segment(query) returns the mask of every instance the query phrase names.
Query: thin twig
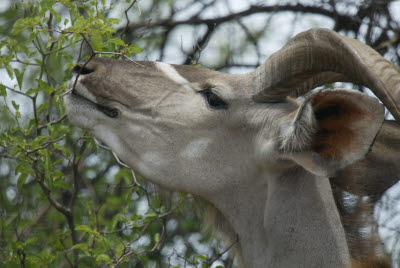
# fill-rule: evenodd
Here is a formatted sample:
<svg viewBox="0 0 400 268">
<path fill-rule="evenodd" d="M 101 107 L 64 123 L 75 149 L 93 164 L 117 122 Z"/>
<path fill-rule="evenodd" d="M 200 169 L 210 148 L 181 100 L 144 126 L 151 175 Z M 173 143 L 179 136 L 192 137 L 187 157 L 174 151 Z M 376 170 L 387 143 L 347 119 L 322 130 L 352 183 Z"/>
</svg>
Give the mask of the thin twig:
<svg viewBox="0 0 400 268">
<path fill-rule="evenodd" d="M 64 115 L 58 119 L 47 123 L 48 124 L 41 125 L 37 127 L 40 129 L 45 128 L 51 125 L 57 124 L 61 122 L 62 121 L 67 118 L 67 115 L 66 114 Z"/>
<path fill-rule="evenodd" d="M 210 266 L 216 261 L 220 258 L 227 252 L 236 244 L 239 242 L 239 236 L 237 235 L 235 240 L 231 243 L 231 245 L 227 247 L 224 251 L 218 254 L 217 255 L 217 256 L 210 261 L 207 265 Z"/>
<path fill-rule="evenodd" d="M 26 62 L 21 60 L 17 58 L 16 59 L 9 61 L 11 62 L 18 63 L 26 65 L 36 66 L 40 66 L 39 64 L 31 62 Z"/>
<path fill-rule="evenodd" d="M 0 154 L 0 158 L 4 158 L 9 159 L 16 160 L 20 162 L 23 162 L 24 160 L 20 158 L 11 156 L 6 154 Z"/>
<path fill-rule="evenodd" d="M 236 19 L 260 13 L 274 12 L 281 11 L 281 12 L 288 11 L 296 12 L 313 14 L 317 14 L 329 17 L 333 17 L 333 12 L 325 9 L 321 7 L 302 5 L 302 4 L 293 5 L 292 3 L 287 5 L 252 5 L 246 10 L 234 13 L 231 13 L 225 16 L 220 17 L 203 19 L 195 16 L 185 20 L 174 21 L 169 18 L 156 21 L 148 22 L 150 21 L 144 21 L 136 23 L 132 23 L 129 27 L 129 31 L 132 31 L 138 28 L 144 28 L 142 27 L 150 28 L 162 26 L 163 27 L 172 28 L 183 24 L 190 25 L 209 25 L 226 23 Z M 350 16 L 343 15 L 339 17 L 343 21 L 351 21 L 355 19 Z M 117 29 L 118 32 L 122 31 L 122 29 Z"/>
<path fill-rule="evenodd" d="M 68 134 L 65 134 L 59 138 L 58 139 L 49 141 L 45 143 L 45 144 L 40 147 L 36 148 L 33 150 L 24 150 L 26 154 L 31 154 L 43 149 L 45 149 L 52 144 L 53 144 L 64 139 L 67 135 Z"/>
<path fill-rule="evenodd" d="M 164 223 L 162 225 L 162 231 L 160 237 L 160 238 L 152 248 L 148 250 L 144 250 L 140 252 L 136 253 L 135 252 L 131 250 L 129 246 L 125 246 L 123 254 L 113 263 L 112 267 L 114 268 L 118 266 L 123 259 L 133 254 L 136 256 L 143 255 L 141 254 L 147 253 L 154 252 L 159 246 L 163 240 L 163 239 L 165 235 L 165 228 L 166 230 Z"/>
<path fill-rule="evenodd" d="M 31 99 L 33 99 L 33 97 L 26 94 L 20 91 L 14 89 L 10 87 L 3 84 L 0 85 L 2 85 L 8 90 L 12 92 L 17 94 L 22 95 Z"/>
<path fill-rule="evenodd" d="M 130 170 L 135 184 L 133 185 L 138 186 L 139 186 L 143 188 L 141 184 L 137 181 L 136 175 L 133 169 L 128 166 L 120 160 L 116 153 L 110 148 L 102 144 L 96 139 L 94 139 L 96 143 L 98 146 L 110 151 L 111 151 L 118 164 L 119 164 L 124 167 L 129 169 Z"/>
<path fill-rule="evenodd" d="M 128 12 L 136 2 L 138 0 L 134 0 L 125 11 L 124 13 L 125 13 L 126 20 L 127 20 L 126 24 L 121 33 L 121 36 L 123 36 L 127 29 L 130 23 L 130 22 L 127 12 L 128 14 Z"/>
<path fill-rule="evenodd" d="M 91 54 L 88 60 L 79 68 L 79 72 L 78 73 L 75 77 L 75 79 L 72 88 L 68 90 L 59 96 L 62 97 L 74 91 L 75 88 L 82 71 L 89 62 L 94 58 L 96 54 L 92 46 L 86 37 L 84 33 L 81 33 L 81 35 L 85 41 L 88 45 L 92 53 Z"/>
</svg>

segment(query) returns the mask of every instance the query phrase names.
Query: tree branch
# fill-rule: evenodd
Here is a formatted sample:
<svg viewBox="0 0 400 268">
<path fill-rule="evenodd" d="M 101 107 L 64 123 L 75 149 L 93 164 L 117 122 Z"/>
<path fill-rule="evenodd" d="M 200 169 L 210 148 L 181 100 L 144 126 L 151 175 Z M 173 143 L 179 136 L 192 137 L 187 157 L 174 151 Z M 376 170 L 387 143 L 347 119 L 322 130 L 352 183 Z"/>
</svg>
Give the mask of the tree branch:
<svg viewBox="0 0 400 268">
<path fill-rule="evenodd" d="M 208 29 L 207 30 L 207 31 L 202 38 L 198 41 L 197 42 L 192 52 L 188 55 L 187 54 L 187 58 L 184 64 L 186 65 L 189 64 L 197 63 L 201 55 L 202 50 L 207 46 L 210 39 L 215 30 L 216 26 L 215 22 L 214 24 L 207 24 Z M 198 54 L 197 59 L 196 56 L 197 52 Z"/>
<path fill-rule="evenodd" d="M 167 19 L 155 21 L 144 21 L 135 23 L 131 23 L 128 27 L 118 29 L 118 33 L 125 29 L 125 32 L 132 32 L 139 28 L 144 28 L 161 27 L 172 28 L 182 24 L 189 25 L 202 25 L 200 24 L 212 25 L 216 24 L 217 25 L 239 19 L 240 18 L 259 13 L 272 13 L 287 11 L 321 15 L 326 16 L 330 18 L 334 18 L 335 14 L 341 21 L 354 21 L 354 17 L 336 14 L 331 11 L 320 7 L 298 4 L 296 5 L 281 5 L 261 6 L 255 5 L 251 6 L 246 10 L 215 18 L 207 19 L 202 19 L 197 16 L 192 17 L 186 20 L 175 21 L 171 19 Z"/>
</svg>

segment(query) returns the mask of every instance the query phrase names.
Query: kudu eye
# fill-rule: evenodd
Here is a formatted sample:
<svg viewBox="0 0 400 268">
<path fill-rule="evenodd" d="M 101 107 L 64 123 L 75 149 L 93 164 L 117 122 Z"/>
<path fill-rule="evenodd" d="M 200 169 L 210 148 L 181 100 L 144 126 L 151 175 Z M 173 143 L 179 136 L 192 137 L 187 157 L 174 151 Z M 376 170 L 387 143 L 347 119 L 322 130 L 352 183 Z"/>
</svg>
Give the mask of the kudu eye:
<svg viewBox="0 0 400 268">
<path fill-rule="evenodd" d="M 94 69 L 90 68 L 87 66 L 76 65 L 72 70 L 71 74 L 73 75 L 75 74 L 84 75 L 89 74 L 95 71 Z"/>
<path fill-rule="evenodd" d="M 228 104 L 212 91 L 210 87 L 208 87 L 198 92 L 201 94 L 202 94 L 207 102 L 208 106 L 213 109 L 226 109 Z"/>
</svg>

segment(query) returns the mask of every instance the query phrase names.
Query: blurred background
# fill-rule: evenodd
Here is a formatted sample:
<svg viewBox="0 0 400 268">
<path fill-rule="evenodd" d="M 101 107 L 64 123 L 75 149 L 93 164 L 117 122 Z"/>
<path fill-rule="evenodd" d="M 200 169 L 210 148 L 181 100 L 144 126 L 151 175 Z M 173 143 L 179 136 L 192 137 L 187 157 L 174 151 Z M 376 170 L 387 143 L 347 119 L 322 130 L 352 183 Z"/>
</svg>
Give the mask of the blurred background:
<svg viewBox="0 0 400 268">
<path fill-rule="evenodd" d="M 234 267 L 235 263 L 226 252 L 229 248 L 211 234 L 202 232 L 202 209 L 196 206 L 193 196 L 183 193 L 169 193 L 147 183 L 138 174 L 136 180 L 131 170 L 121 165 L 109 150 L 98 145 L 90 135 L 71 125 L 66 117 L 62 97 L 72 67 L 78 62 L 87 60 L 90 55 L 203 66 L 224 72 L 241 73 L 252 71 L 296 34 L 314 27 L 325 27 L 359 40 L 371 46 L 389 60 L 400 65 L 400 0 L 383 0 L 357 1 L 340 0 L 290 1 L 224 0 L 29 0 L 1 0 L 0 8 L 0 267 Z M 384 245 L 385 254 L 391 258 L 395 267 L 400 267 L 400 185 L 395 185 L 379 198 L 374 210 L 374 216 L 378 223 L 378 230 Z M 342 192 L 342 197 L 347 206 L 355 206 L 369 198 Z M 335 87 L 344 87 L 371 93 L 365 88 L 350 84 L 339 84 Z M 367 233 L 371 230 L 359 230 Z"/>
</svg>

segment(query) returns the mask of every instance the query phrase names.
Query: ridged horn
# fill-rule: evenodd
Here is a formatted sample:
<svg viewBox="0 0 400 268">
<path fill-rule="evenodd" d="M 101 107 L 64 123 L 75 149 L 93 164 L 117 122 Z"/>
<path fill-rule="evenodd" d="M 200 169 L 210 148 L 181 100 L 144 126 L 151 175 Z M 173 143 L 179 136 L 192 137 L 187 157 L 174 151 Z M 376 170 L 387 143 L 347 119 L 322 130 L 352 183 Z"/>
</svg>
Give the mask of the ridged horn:
<svg viewBox="0 0 400 268">
<path fill-rule="evenodd" d="M 288 96 L 299 96 L 318 86 L 334 82 L 350 82 L 366 86 L 371 89 L 400 123 L 400 68 L 384 58 L 377 52 L 365 44 L 352 38 L 346 37 L 328 29 L 313 29 L 293 37 L 282 49 L 275 53 L 262 65 L 257 68 L 253 81 L 255 92 L 252 98 L 258 102 L 277 102 Z"/>
</svg>

